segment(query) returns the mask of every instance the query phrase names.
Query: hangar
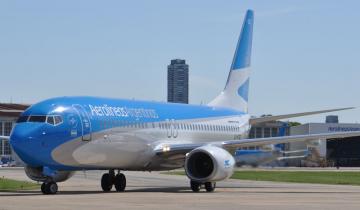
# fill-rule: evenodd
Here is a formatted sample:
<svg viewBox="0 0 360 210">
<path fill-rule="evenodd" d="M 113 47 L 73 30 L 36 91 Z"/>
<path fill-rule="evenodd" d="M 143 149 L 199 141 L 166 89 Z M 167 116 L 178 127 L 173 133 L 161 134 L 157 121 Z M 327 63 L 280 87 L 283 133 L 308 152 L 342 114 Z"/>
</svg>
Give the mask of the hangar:
<svg viewBox="0 0 360 210">
<path fill-rule="evenodd" d="M 292 151 L 304 149 L 309 149 L 310 153 L 309 157 L 304 160 L 289 160 L 288 164 L 292 166 L 319 166 L 342 167 L 360 167 L 360 137 L 350 137 L 352 138 L 336 139 L 320 140 L 316 142 L 309 143 L 299 142 L 289 144 L 287 148 Z M 338 120 L 327 120 L 327 123 L 308 123 L 290 128 L 290 135 L 315 134 L 321 133 L 355 131 L 360 131 L 360 124 L 356 123 L 338 123 Z M 331 116 L 329 117 L 333 118 L 336 116 Z"/>
</svg>

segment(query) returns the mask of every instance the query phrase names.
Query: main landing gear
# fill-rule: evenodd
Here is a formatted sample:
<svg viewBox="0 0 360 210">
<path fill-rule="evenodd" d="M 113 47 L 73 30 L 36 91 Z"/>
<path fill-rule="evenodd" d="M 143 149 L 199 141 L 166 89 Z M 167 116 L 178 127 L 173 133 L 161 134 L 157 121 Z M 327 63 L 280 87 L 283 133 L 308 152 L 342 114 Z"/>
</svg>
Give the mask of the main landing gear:
<svg viewBox="0 0 360 210">
<path fill-rule="evenodd" d="M 44 182 L 41 186 L 41 190 L 43 194 L 56 194 L 58 191 L 58 184 L 57 186 L 56 182 L 51 181 L 49 182 Z"/>
<path fill-rule="evenodd" d="M 114 170 L 109 170 L 109 173 L 104 173 L 101 179 L 101 186 L 104 192 L 108 192 L 111 191 L 113 185 L 114 185 L 117 192 L 122 192 L 125 190 L 126 184 L 126 179 L 125 175 L 119 172 L 115 175 L 115 174 Z"/>
<path fill-rule="evenodd" d="M 214 182 L 208 182 L 202 183 L 191 180 L 190 182 L 190 186 L 193 192 L 199 192 L 201 188 L 202 184 L 203 185 L 205 186 L 205 190 L 208 192 L 212 192 L 214 191 L 216 187 L 216 183 Z"/>
</svg>

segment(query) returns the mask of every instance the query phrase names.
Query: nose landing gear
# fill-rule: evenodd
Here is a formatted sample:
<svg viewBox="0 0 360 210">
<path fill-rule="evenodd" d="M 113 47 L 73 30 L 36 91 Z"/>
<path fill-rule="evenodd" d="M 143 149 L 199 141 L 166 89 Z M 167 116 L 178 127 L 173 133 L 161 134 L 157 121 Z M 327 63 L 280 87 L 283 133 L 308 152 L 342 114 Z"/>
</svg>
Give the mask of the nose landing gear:
<svg viewBox="0 0 360 210">
<path fill-rule="evenodd" d="M 58 191 L 58 184 L 57 186 L 56 182 L 51 181 L 49 182 L 44 182 L 41 186 L 41 190 L 43 194 L 56 194 Z"/>
<path fill-rule="evenodd" d="M 102 189 L 104 192 L 108 192 L 111 191 L 113 185 L 114 185 L 117 192 L 122 192 L 125 190 L 126 186 L 126 178 L 124 174 L 120 173 L 120 170 L 115 176 L 115 173 L 113 169 L 108 171 L 110 172 L 108 173 L 103 174 L 102 178 L 101 179 L 101 185 Z"/>
</svg>

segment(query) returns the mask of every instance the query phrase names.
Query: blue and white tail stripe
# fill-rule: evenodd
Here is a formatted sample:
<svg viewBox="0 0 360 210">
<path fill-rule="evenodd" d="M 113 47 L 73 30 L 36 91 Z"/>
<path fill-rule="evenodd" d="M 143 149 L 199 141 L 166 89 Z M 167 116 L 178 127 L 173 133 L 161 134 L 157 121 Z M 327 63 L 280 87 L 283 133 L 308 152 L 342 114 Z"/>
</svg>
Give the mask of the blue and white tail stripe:
<svg viewBox="0 0 360 210">
<path fill-rule="evenodd" d="M 251 61 L 252 39 L 254 15 L 253 11 L 249 10 L 248 10 L 242 27 L 241 34 L 238 41 L 236 49 L 231 67 L 231 70 L 239 70 L 250 66 Z"/>
<path fill-rule="evenodd" d="M 238 89 L 238 95 L 242 97 L 246 102 L 248 102 L 248 98 L 249 86 L 249 78 L 247 78 L 247 79 Z"/>
<path fill-rule="evenodd" d="M 245 17 L 244 22 L 242 26 L 241 33 L 237 45 L 233 60 L 225 88 L 215 99 L 208 104 L 211 106 L 231 108 L 237 110 L 247 113 L 248 111 L 248 101 L 250 68 L 251 60 L 252 38 L 253 31 L 254 15 L 253 11 L 248 10 Z"/>
</svg>

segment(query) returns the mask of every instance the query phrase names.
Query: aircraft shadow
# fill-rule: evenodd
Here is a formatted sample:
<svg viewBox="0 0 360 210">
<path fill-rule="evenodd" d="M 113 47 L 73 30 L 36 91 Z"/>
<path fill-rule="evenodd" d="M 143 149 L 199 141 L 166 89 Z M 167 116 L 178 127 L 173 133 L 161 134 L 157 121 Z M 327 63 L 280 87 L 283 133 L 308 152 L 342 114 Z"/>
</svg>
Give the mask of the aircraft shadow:
<svg viewBox="0 0 360 210">
<path fill-rule="evenodd" d="M 150 192 L 154 192 L 175 193 L 192 193 L 189 187 L 165 187 L 161 188 L 157 187 L 146 187 L 148 188 L 131 189 L 127 190 L 124 192 L 115 192 L 117 191 L 104 192 L 100 190 L 94 191 L 95 190 L 85 191 L 80 190 L 72 191 L 66 191 L 68 190 L 62 191 L 61 190 L 57 193 L 60 195 L 71 195 L 92 194 L 110 194 L 115 193 L 119 194 L 123 193 Z M 18 197 L 25 196 L 43 196 L 43 194 L 39 191 L 41 190 L 30 190 L 16 191 L 12 191 L 6 190 L 8 191 L 0 191 L 0 197 L 11 196 L 20 196 Z"/>
<path fill-rule="evenodd" d="M 115 192 L 117 191 L 104 192 L 100 190 L 95 190 L 97 191 L 92 190 L 84 191 L 80 190 L 70 191 L 59 191 L 57 195 L 74 195 L 97 194 L 111 194 L 115 193 L 120 195 L 123 193 L 152 193 L 156 192 L 161 193 L 194 193 L 187 187 L 141 187 L 143 188 L 129 189 L 124 192 Z M 289 187 L 289 190 L 280 191 L 276 191 L 260 190 L 263 189 L 268 189 L 272 187 L 220 187 L 215 190 L 214 194 L 215 193 L 234 193 L 231 191 L 222 191 L 222 189 L 237 189 L 241 188 L 243 190 L 238 193 L 259 194 L 316 194 L 320 193 L 325 194 L 335 194 L 339 193 L 346 194 L 360 194 L 360 192 L 336 191 L 335 192 L 331 191 L 325 192 L 327 191 L 310 191 L 312 190 L 304 191 L 295 191 Z M 11 196 L 19 197 L 24 196 L 52 196 L 50 195 L 44 195 L 38 190 L 26 190 L 22 191 L 0 191 L 0 197 Z M 203 189 L 198 193 L 207 193 Z M 259 189 L 253 192 L 251 189 Z M 244 191 L 243 189 L 250 189 Z"/>
</svg>

